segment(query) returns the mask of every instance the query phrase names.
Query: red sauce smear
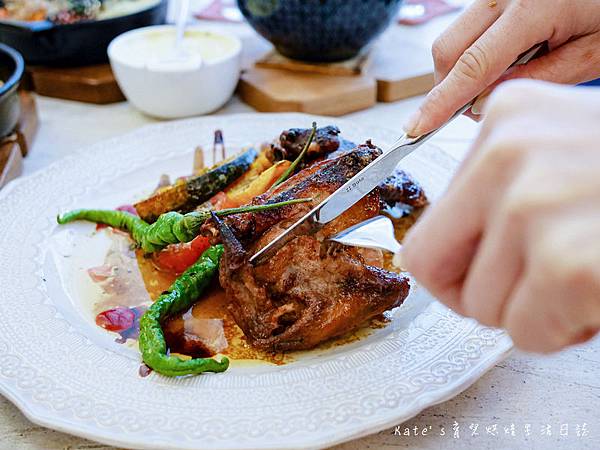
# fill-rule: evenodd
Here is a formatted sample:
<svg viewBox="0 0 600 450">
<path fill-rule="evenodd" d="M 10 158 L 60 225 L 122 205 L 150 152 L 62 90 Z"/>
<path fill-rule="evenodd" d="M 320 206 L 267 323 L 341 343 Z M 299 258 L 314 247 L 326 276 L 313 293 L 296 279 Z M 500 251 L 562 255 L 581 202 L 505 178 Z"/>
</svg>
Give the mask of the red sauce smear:
<svg viewBox="0 0 600 450">
<path fill-rule="evenodd" d="M 138 306 L 130 308 L 128 307 L 118 306 L 118 307 L 101 312 L 96 317 L 95 321 L 97 325 L 108 331 L 119 333 L 120 337 L 115 340 L 119 343 L 125 343 L 129 339 L 137 339 L 139 336 L 139 320 L 147 309 L 147 306 Z"/>
</svg>

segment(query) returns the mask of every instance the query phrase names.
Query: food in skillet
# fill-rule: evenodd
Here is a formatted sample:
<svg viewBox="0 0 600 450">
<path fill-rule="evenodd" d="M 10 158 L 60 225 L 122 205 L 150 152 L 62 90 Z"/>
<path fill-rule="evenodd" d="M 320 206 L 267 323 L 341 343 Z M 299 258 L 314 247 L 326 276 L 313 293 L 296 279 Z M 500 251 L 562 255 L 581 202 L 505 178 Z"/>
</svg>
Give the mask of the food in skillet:
<svg viewBox="0 0 600 450">
<path fill-rule="evenodd" d="M 47 20 L 56 24 L 69 24 L 83 21 L 100 20 L 133 13 L 157 3 L 159 0 L 3 0 L 0 4 L 0 19 L 30 22 Z"/>
<path fill-rule="evenodd" d="M 384 259 L 381 251 L 344 246 L 327 241 L 327 237 L 374 216 L 399 201 L 420 209 L 426 202 L 422 189 L 405 173 L 399 172 L 318 233 L 301 235 L 284 246 L 268 261 L 255 267 L 248 264 L 248 258 L 313 206 L 332 193 L 350 178 L 381 154 L 381 150 L 370 143 L 356 146 L 341 138 L 336 127 L 317 128 L 295 129 L 284 131 L 274 143 L 257 151 L 247 150 L 221 164 L 158 189 L 151 197 L 135 205 L 139 217 L 127 211 L 76 210 L 59 216 L 59 224 L 82 219 L 129 231 L 135 243 L 163 268 L 182 275 L 147 309 L 141 319 L 139 344 L 144 362 L 159 373 L 170 376 L 223 371 L 229 366 L 225 356 L 219 361 L 206 357 L 220 352 L 221 344 L 211 351 L 203 341 L 188 336 L 180 320 L 173 320 L 199 300 L 219 267 L 219 281 L 224 291 L 227 310 L 253 347 L 278 352 L 312 348 L 324 341 L 356 329 L 383 312 L 400 305 L 409 293 L 408 279 L 400 274 L 384 269 Z M 185 354 L 199 356 L 192 359 L 183 359 L 171 353 L 174 336 L 178 337 Z M 167 255 L 171 264 L 161 264 Z M 278 152 L 276 148 L 287 148 L 286 152 Z"/>
</svg>

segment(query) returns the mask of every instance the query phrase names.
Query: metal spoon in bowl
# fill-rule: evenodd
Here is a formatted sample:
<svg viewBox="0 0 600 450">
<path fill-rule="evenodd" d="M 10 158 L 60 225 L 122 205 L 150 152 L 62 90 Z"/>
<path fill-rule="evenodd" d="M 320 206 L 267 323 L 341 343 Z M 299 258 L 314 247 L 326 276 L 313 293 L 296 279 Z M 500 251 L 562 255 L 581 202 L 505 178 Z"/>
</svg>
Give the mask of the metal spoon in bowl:
<svg viewBox="0 0 600 450">
<path fill-rule="evenodd" d="M 401 262 L 400 257 L 401 245 L 395 237 L 394 227 L 391 219 L 385 216 L 379 215 L 351 227 L 333 236 L 329 240 L 346 245 L 360 247 L 381 249 L 389 251 L 394 254 L 393 262 L 394 266 L 400 267 Z"/>
<path fill-rule="evenodd" d="M 176 23 L 175 38 L 173 46 L 170 53 L 147 63 L 147 69 L 155 71 L 181 71 L 182 69 L 193 70 L 199 68 L 203 63 L 201 56 L 196 53 L 192 53 L 187 50 L 184 45 L 184 38 L 189 12 L 190 0 L 180 0 L 180 7 L 178 17 Z"/>
</svg>

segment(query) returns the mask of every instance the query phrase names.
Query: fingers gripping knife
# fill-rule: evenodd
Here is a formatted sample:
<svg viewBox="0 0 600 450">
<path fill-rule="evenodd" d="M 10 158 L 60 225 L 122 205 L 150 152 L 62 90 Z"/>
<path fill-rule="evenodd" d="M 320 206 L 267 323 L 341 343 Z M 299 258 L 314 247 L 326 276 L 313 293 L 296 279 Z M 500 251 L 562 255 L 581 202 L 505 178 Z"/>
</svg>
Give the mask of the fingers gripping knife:
<svg viewBox="0 0 600 450">
<path fill-rule="evenodd" d="M 477 97 L 456 112 L 448 121 L 438 128 L 428 133 L 415 137 L 405 134 L 380 156 L 349 180 L 331 195 L 324 200 L 250 258 L 252 264 L 260 264 L 272 256 L 284 245 L 298 235 L 315 232 L 347 210 L 370 192 L 392 173 L 400 161 L 426 142 L 449 123 L 465 112 L 473 105 Z M 524 64 L 536 56 L 545 44 L 539 44 L 520 57 L 512 66 Z"/>
</svg>

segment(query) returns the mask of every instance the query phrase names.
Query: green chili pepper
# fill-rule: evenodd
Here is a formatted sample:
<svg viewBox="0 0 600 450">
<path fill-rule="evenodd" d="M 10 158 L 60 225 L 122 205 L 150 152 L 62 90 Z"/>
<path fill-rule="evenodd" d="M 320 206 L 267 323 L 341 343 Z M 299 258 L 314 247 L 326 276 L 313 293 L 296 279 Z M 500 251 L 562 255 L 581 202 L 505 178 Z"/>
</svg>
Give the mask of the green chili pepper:
<svg viewBox="0 0 600 450">
<path fill-rule="evenodd" d="M 271 187 L 270 190 L 274 190 L 277 186 L 285 181 L 295 170 L 298 165 L 302 160 L 307 152 L 315 136 L 317 130 L 317 126 L 316 122 L 312 122 L 312 130 L 301 152 L 288 168 Z"/>
<path fill-rule="evenodd" d="M 136 243 L 147 253 L 156 252 L 168 245 L 190 241 L 196 237 L 203 223 L 210 218 L 210 211 L 196 211 L 184 214 L 172 211 L 161 215 L 155 223 L 149 224 L 138 217 L 126 211 L 108 210 L 99 210 L 77 209 L 58 216 L 57 220 L 59 224 L 65 224 L 77 220 L 84 220 L 108 225 L 112 227 L 128 231 Z M 222 217 L 234 214 L 262 211 L 299 203 L 310 202 L 311 198 L 305 199 L 296 199 L 275 203 L 259 205 L 251 205 L 214 211 L 217 216 Z"/>
<path fill-rule="evenodd" d="M 189 268 L 172 284 L 170 288 L 153 303 L 140 320 L 139 346 L 144 363 L 157 372 L 166 376 L 177 376 L 202 373 L 203 372 L 224 372 L 230 364 L 228 358 L 224 357 L 220 361 L 210 358 L 197 358 L 186 360 L 176 357 L 167 355 L 167 346 L 161 326 L 161 321 L 167 317 L 190 308 L 207 286 L 217 270 L 220 258 L 224 250 L 222 245 L 215 245 L 206 250 L 195 264 Z"/>
</svg>

